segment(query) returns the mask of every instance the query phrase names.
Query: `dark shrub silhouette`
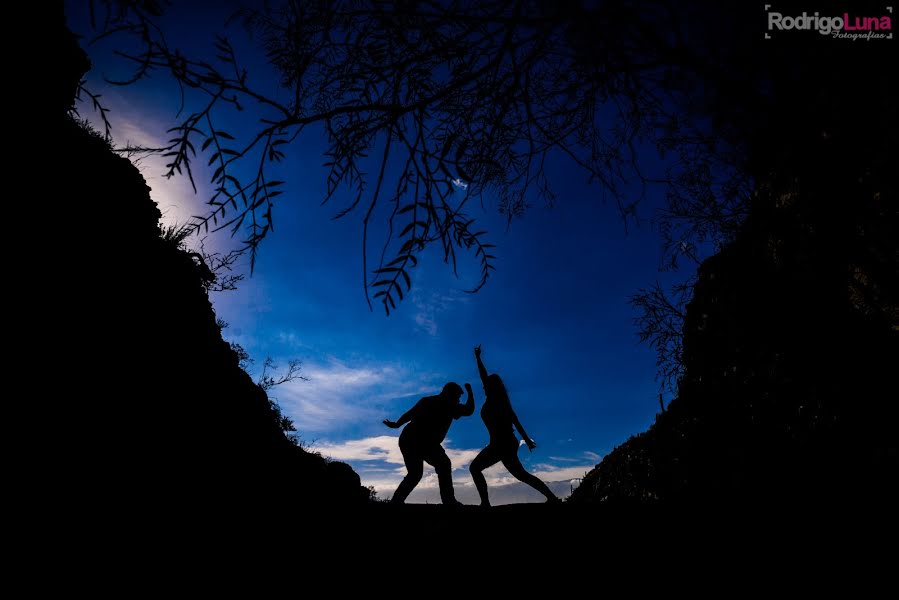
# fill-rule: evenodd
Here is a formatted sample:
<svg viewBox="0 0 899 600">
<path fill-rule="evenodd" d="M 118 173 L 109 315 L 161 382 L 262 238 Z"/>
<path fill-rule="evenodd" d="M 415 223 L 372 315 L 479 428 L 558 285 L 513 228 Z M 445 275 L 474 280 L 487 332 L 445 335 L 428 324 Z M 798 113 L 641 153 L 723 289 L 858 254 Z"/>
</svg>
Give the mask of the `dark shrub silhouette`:
<svg viewBox="0 0 899 600">
<path fill-rule="evenodd" d="M 893 390 L 899 355 L 899 262 L 896 251 L 899 228 L 896 178 L 899 99 L 889 79 L 885 46 L 801 37 L 792 45 L 760 40 L 750 55 L 769 70 L 767 103 L 759 109 L 748 163 L 757 183 L 751 211 L 737 238 L 702 264 L 683 326 L 683 372 L 676 397 L 648 431 L 619 446 L 590 473 L 571 497 L 574 502 L 687 501 L 827 504 L 846 501 L 883 503 L 896 500 L 899 445 L 895 431 L 899 410 Z M 850 84 L 831 85 L 827 73 L 852 72 L 854 81 L 865 82 L 863 91 Z"/>
</svg>

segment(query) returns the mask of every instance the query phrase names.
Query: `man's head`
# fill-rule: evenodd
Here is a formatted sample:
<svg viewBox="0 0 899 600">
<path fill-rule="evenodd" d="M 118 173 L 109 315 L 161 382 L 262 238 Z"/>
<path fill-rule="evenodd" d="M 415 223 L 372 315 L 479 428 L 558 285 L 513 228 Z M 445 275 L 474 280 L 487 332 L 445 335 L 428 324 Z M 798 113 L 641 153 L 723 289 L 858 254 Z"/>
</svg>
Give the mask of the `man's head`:
<svg viewBox="0 0 899 600">
<path fill-rule="evenodd" d="M 458 383 L 452 382 L 448 382 L 443 388 L 441 395 L 455 399 L 459 398 L 463 395 L 463 391 L 461 387 Z"/>
</svg>

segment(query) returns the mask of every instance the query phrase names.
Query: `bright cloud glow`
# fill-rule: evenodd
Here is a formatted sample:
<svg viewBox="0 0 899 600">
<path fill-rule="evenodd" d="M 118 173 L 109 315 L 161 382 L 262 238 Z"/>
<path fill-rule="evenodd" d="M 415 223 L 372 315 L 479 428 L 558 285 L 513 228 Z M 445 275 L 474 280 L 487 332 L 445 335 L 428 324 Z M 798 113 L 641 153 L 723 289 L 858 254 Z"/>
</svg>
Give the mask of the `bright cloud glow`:
<svg viewBox="0 0 899 600">
<path fill-rule="evenodd" d="M 299 431 L 306 433 L 330 431 L 365 420 L 376 420 L 379 412 L 372 403 L 372 390 L 381 383 L 395 379 L 397 371 L 392 367 L 350 367 L 335 359 L 325 365 L 303 364 L 303 374 L 308 381 L 298 380 L 286 383 L 273 392 L 280 406 L 294 422 Z"/>
<path fill-rule="evenodd" d="M 199 193 L 195 193 L 189 179 L 183 176 L 169 178 L 165 177 L 167 159 L 157 155 L 130 157 L 151 189 L 151 196 L 163 214 L 163 223 L 170 225 L 181 225 L 190 222 L 193 216 L 204 213 L 208 208 L 204 202 L 208 199 L 205 176 L 201 173 L 195 173 L 195 181 Z M 166 145 L 162 133 L 172 126 L 171 122 L 158 121 L 135 111 L 135 108 L 120 100 L 116 94 L 104 94 L 104 99 L 110 109 L 109 116 L 112 127 L 111 132 L 115 145 L 119 148 L 132 147 L 159 148 Z M 79 107 L 81 113 L 99 131 L 103 132 L 103 125 L 92 108 L 85 103 Z M 226 236 L 211 236 L 206 242 L 207 248 L 212 251 L 221 250 L 226 244 Z M 197 166 L 206 164 L 198 161 Z"/>
<path fill-rule="evenodd" d="M 405 368 L 390 364 L 373 364 L 351 365 L 332 357 L 324 364 L 303 362 L 302 374 L 309 379 L 289 382 L 273 390 L 272 394 L 287 416 L 291 418 L 299 431 L 305 434 L 331 433 L 361 423 L 378 423 L 384 416 L 385 406 L 398 397 L 421 396 L 439 391 L 439 387 L 429 383 L 429 376 L 413 376 Z M 361 456 L 367 456 L 361 447 L 333 450 L 337 452 L 362 452 Z M 383 443 L 375 442 L 373 447 L 383 447 Z M 400 457 L 397 464 L 403 464 Z"/>
<path fill-rule="evenodd" d="M 398 465 L 404 465 L 404 461 L 398 445 L 398 436 L 384 435 L 337 443 L 324 442 L 316 444 L 315 449 L 324 455 L 336 459 L 351 462 L 382 461 L 389 464 Z M 466 468 L 477 455 L 480 450 L 458 450 L 447 446 L 452 442 L 447 440 L 443 445 L 453 465 L 454 471 Z M 405 473 L 404 467 L 400 472 Z"/>
<path fill-rule="evenodd" d="M 405 475 L 406 471 L 398 443 L 398 436 L 382 435 L 337 443 L 331 442 L 316 443 L 315 449 L 326 456 L 349 463 L 359 472 L 364 485 L 371 486 L 384 498 L 389 498 Z M 566 462 L 565 466 L 543 463 L 529 466 L 528 470 L 546 482 L 559 495 L 567 495 L 574 483 L 580 480 L 594 465 L 583 462 L 584 458 L 551 457 L 550 460 Z M 491 496 L 491 502 L 495 504 L 542 501 L 542 496 L 510 475 L 500 463 L 484 471 Z M 480 449 L 452 449 L 452 440 L 446 440 L 444 446 L 453 465 L 454 485 L 459 500 L 471 504 L 479 500 L 468 470 L 470 463 L 479 453 Z M 439 502 L 437 474 L 426 463 L 424 476 L 409 499 L 410 503 Z M 583 454 L 599 456 L 592 452 Z"/>
</svg>

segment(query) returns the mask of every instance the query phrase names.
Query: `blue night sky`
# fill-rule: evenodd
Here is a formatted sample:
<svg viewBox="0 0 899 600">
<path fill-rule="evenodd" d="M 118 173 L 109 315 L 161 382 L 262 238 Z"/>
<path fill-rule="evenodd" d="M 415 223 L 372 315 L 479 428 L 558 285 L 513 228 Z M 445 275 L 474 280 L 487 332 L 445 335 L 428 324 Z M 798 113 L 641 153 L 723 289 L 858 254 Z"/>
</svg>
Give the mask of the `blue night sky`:
<svg viewBox="0 0 899 600">
<path fill-rule="evenodd" d="M 585 175 L 563 160 L 550 167 L 558 203 L 554 207 L 535 206 L 511 224 L 488 202 L 471 210 L 496 246 L 497 269 L 479 294 L 464 293 L 477 282 L 477 260 L 461 255 L 459 279 L 436 252 L 425 252 L 413 274 L 412 294 L 387 318 L 378 303 L 370 312 L 362 291 L 362 210 L 333 221 L 347 197 L 338 197 L 321 207 L 325 189 L 324 140 L 308 130 L 290 148 L 279 177 L 288 183 L 274 210 L 275 230 L 262 245 L 254 273 L 234 291 L 212 294 L 216 313 L 229 324 L 224 337 L 243 346 L 260 366 L 267 355 L 283 366 L 291 357 L 301 359 L 308 381 L 293 381 L 270 392 L 294 422 L 303 443 L 325 455 L 349 462 L 382 497 L 389 497 L 405 472 L 397 444 L 398 431 L 386 428 L 380 421 L 398 417 L 422 396 L 437 393 L 445 382 L 473 383 L 478 411 L 484 398 L 471 348 L 482 343 L 487 368 L 503 377 L 520 420 L 539 446 L 532 453 L 520 448 L 523 465 L 566 495 L 570 484 L 631 435 L 647 429 L 659 407 L 654 351 L 638 342 L 628 296 L 658 280 L 666 285 L 685 274 L 659 273 L 659 238 L 648 223 L 630 225 L 627 234 L 613 201 L 603 202 L 599 188 L 587 185 Z M 100 77 L 124 72 L 103 47 L 88 50 L 95 65 L 87 84 L 109 107 L 115 142 L 158 145 L 169 137 L 164 130 L 174 125 L 180 99 L 164 73 L 126 89 L 107 86 Z M 165 180 L 161 161 L 153 158 L 139 164 L 168 223 L 183 223 L 203 210 L 209 173 L 198 172 L 199 194 L 195 196 L 185 178 Z M 453 462 L 458 499 L 473 504 L 477 498 L 467 466 L 487 441 L 487 432 L 478 414 L 455 422 L 444 444 Z M 205 53 L 222 14 L 200 11 L 193 4 L 190 13 L 172 11 L 165 22 L 170 44 Z M 487 471 L 493 502 L 542 501 L 540 494 L 514 481 L 500 465 Z M 220 127 L 237 135 L 253 126 L 254 113 L 222 113 Z M 234 41 L 255 81 L 264 81 L 270 71 L 241 44 L 236 29 Z M 428 467 L 424 479 L 409 500 L 437 502 L 436 477 Z M 69 3 L 69 22 L 75 32 L 86 32 L 81 3 Z M 223 233 L 206 238 L 206 248 L 224 249 L 237 244 Z M 640 217 L 650 218 L 663 190 L 655 190 L 639 209 Z M 384 236 L 377 228 L 370 234 L 370 254 L 379 255 Z M 81 114 L 97 122 L 89 106 L 82 105 Z"/>
</svg>

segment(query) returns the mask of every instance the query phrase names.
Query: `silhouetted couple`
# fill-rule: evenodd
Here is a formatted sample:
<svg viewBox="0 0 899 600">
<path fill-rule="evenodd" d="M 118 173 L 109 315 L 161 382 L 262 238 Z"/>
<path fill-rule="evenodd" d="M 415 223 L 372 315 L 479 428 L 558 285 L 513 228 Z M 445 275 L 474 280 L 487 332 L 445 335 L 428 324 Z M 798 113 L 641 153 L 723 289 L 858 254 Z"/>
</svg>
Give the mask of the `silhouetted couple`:
<svg viewBox="0 0 899 600">
<path fill-rule="evenodd" d="M 422 477 L 424 460 L 432 465 L 437 473 L 442 503 L 448 505 L 460 505 L 454 495 L 451 463 L 441 445 L 453 420 L 473 414 L 474 400 L 471 384 L 464 384 L 468 394 L 466 404 L 459 404 L 463 389 L 458 384 L 451 382 L 445 385 L 440 395 L 423 398 L 397 421 L 384 420 L 384 424 L 394 429 L 409 423 L 400 436 L 399 444 L 407 470 L 407 475 L 400 484 L 392 499 L 393 503 L 403 503 Z M 474 351 L 479 372 L 485 393 L 485 400 L 480 414 L 490 435 L 489 443 L 471 463 L 470 470 L 483 506 L 490 506 L 487 484 L 482 471 L 501 461 L 507 470 L 518 479 L 536 489 L 546 497 L 548 502 L 560 502 L 544 482 L 524 469 L 518 457 L 519 442 L 512 428 L 517 429 L 530 451 L 537 445 L 527 434 L 514 411 L 502 380 L 498 374 L 488 374 L 481 359 L 481 349 L 479 345 Z"/>
</svg>

